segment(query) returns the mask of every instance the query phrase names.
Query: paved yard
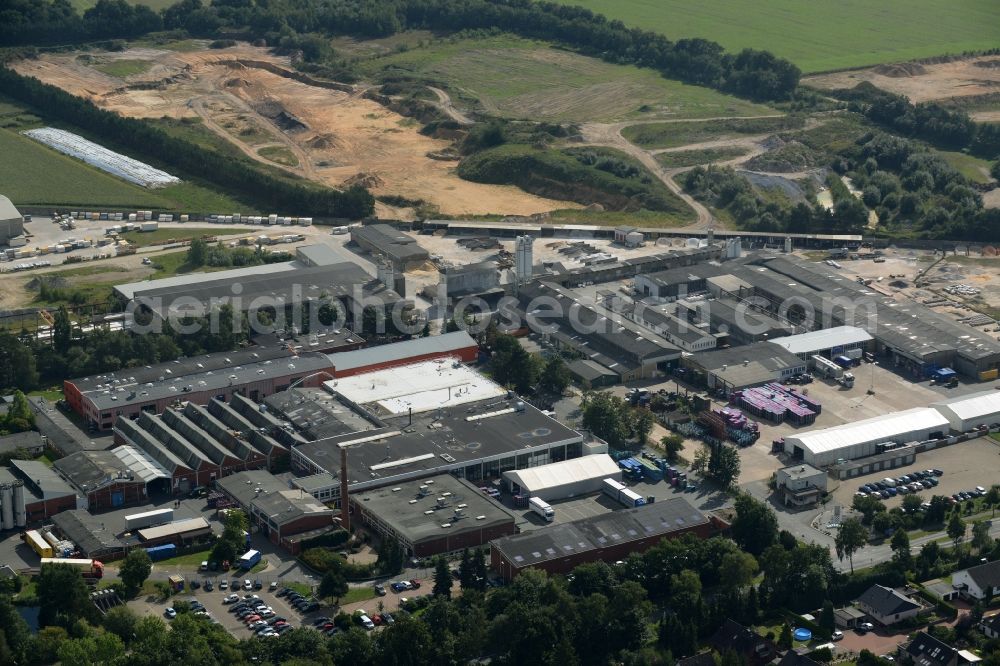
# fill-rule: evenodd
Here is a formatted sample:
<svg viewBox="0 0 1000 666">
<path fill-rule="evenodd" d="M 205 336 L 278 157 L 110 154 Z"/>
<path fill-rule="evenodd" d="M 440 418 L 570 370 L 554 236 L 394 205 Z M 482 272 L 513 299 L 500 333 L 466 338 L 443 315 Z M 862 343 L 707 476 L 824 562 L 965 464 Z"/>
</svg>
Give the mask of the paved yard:
<svg viewBox="0 0 1000 666">
<path fill-rule="evenodd" d="M 908 634 L 906 630 L 896 632 L 890 627 L 888 628 L 877 628 L 873 631 L 862 634 L 852 630 L 845 630 L 843 639 L 837 642 L 838 656 L 842 656 L 845 651 L 857 655 L 861 650 L 866 649 L 877 655 L 882 655 L 895 652 L 898 645 L 907 640 Z"/>
</svg>

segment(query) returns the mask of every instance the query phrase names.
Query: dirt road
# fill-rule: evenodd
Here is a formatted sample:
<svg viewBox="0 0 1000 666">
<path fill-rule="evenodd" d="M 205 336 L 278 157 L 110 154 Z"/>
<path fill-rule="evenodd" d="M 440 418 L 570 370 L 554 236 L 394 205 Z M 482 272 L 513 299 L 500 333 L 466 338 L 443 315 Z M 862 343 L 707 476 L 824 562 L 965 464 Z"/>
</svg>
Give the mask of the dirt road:
<svg viewBox="0 0 1000 666">
<path fill-rule="evenodd" d="M 462 125 L 470 125 L 474 124 L 474 120 L 469 117 L 458 110 L 454 106 L 449 95 L 444 90 L 428 85 L 428 89 L 432 91 L 439 98 L 436 106 L 456 122 Z"/>
</svg>

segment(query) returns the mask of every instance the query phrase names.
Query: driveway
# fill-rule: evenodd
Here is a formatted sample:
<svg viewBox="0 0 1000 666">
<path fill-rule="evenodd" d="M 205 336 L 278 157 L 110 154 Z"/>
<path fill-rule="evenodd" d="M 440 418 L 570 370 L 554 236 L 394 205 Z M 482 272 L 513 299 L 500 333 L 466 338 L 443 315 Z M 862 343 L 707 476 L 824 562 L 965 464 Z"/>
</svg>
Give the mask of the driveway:
<svg viewBox="0 0 1000 666">
<path fill-rule="evenodd" d="M 907 631 L 895 632 L 891 628 L 877 628 L 873 631 L 861 634 L 853 630 L 845 630 L 843 639 L 837 642 L 837 648 L 840 653 L 837 657 L 843 657 L 846 651 L 857 655 L 861 650 L 866 649 L 877 655 L 882 655 L 895 652 L 898 645 L 906 640 L 908 636 Z"/>
</svg>

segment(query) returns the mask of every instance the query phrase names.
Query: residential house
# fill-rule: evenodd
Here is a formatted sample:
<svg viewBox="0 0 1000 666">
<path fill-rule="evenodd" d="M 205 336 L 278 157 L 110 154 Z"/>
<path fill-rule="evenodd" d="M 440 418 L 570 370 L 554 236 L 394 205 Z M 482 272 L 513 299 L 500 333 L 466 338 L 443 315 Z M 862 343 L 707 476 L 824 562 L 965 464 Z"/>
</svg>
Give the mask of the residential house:
<svg viewBox="0 0 1000 666">
<path fill-rule="evenodd" d="M 983 618 L 980 624 L 981 631 L 989 638 L 1000 638 L 1000 613 L 987 617 Z"/>
<path fill-rule="evenodd" d="M 916 616 L 923 610 L 924 606 L 895 589 L 879 585 L 873 585 L 857 599 L 857 606 L 881 625 L 888 626 L 909 618 Z"/>
<path fill-rule="evenodd" d="M 982 661 L 979 657 L 965 650 L 959 650 L 935 638 L 924 632 L 918 632 L 912 641 L 899 648 L 900 656 L 907 661 L 911 661 L 914 666 L 965 666 Z"/>
<path fill-rule="evenodd" d="M 727 619 L 709 640 L 711 647 L 719 653 L 722 654 L 730 650 L 740 655 L 748 666 L 762 666 L 774 660 L 777 655 L 777 650 L 774 643 L 731 619 Z"/>
<path fill-rule="evenodd" d="M 954 573 L 952 577 L 952 584 L 964 596 L 978 600 L 983 600 L 991 597 L 1000 594 L 1000 560 L 997 560 Z"/>
</svg>

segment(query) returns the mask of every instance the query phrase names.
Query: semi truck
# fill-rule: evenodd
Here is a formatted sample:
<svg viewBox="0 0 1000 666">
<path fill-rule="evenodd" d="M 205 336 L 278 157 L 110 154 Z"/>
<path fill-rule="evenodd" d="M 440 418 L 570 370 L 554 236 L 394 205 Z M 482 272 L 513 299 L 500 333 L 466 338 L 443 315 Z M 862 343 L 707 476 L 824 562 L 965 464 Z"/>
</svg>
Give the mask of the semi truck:
<svg viewBox="0 0 1000 666">
<path fill-rule="evenodd" d="M 261 555 L 260 551 L 254 550 L 249 550 L 239 558 L 239 567 L 244 570 L 248 570 L 259 563 L 261 560 Z"/>
<path fill-rule="evenodd" d="M 174 511 L 172 507 L 135 514 L 125 516 L 126 528 L 127 531 L 132 531 L 156 525 L 172 522 L 174 515 Z"/>
<path fill-rule="evenodd" d="M 616 480 L 608 478 L 603 480 L 602 485 L 602 492 L 616 501 L 628 507 L 636 507 L 646 505 L 645 499 Z"/>
<path fill-rule="evenodd" d="M 97 560 L 89 559 L 59 558 L 42 558 L 41 563 L 44 567 L 45 564 L 64 564 L 72 566 L 80 571 L 82 577 L 87 580 L 95 581 L 103 578 L 104 567 L 103 563 Z"/>
<path fill-rule="evenodd" d="M 552 522 L 554 519 L 554 511 L 550 505 L 539 497 L 531 497 L 529 500 L 529 507 L 547 522 Z"/>
<path fill-rule="evenodd" d="M 840 365 L 820 355 L 814 355 L 810 358 L 813 362 L 815 372 L 824 377 L 829 379 L 838 380 L 842 377 L 844 370 Z"/>
</svg>

